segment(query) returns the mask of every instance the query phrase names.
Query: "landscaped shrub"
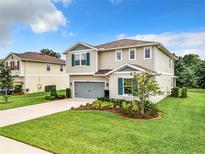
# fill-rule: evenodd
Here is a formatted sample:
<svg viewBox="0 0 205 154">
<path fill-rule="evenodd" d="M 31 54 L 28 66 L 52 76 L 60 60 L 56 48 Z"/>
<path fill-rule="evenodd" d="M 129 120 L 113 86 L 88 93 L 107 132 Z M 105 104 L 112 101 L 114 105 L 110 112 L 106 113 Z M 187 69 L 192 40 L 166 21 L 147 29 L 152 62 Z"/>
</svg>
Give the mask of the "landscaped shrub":
<svg viewBox="0 0 205 154">
<path fill-rule="evenodd" d="M 183 98 L 187 98 L 187 88 L 185 87 L 183 87 L 181 91 L 181 97 Z"/>
<path fill-rule="evenodd" d="M 96 99 L 99 99 L 97 100 L 103 101 L 110 102 L 114 103 L 114 106 L 120 105 L 121 107 L 123 102 L 124 102 L 128 104 L 133 102 L 123 99 L 112 99 L 114 98 L 110 99 L 106 97 L 101 97 Z"/>
<path fill-rule="evenodd" d="M 54 96 L 45 96 L 45 99 L 48 100 L 55 100 L 57 98 Z"/>
<path fill-rule="evenodd" d="M 22 85 L 15 85 L 14 89 L 15 87 L 15 93 L 21 93 L 22 91 Z"/>
<path fill-rule="evenodd" d="M 64 99 L 65 97 L 65 95 L 58 95 L 57 98 L 60 99 Z"/>
<path fill-rule="evenodd" d="M 71 92 L 70 88 L 66 88 L 66 97 L 69 98 L 71 97 Z"/>
<path fill-rule="evenodd" d="M 151 101 L 147 100 L 144 105 L 144 108 L 145 114 L 150 116 L 155 115 L 159 112 L 159 110 L 156 104 L 152 103 Z"/>
<path fill-rule="evenodd" d="M 178 99 L 179 95 L 179 88 L 177 87 L 173 88 L 172 87 L 171 94 L 172 97 L 177 97 Z"/>
<path fill-rule="evenodd" d="M 50 96 L 52 96 L 56 98 L 57 98 L 57 93 L 56 86 L 54 84 L 50 90 Z"/>
</svg>

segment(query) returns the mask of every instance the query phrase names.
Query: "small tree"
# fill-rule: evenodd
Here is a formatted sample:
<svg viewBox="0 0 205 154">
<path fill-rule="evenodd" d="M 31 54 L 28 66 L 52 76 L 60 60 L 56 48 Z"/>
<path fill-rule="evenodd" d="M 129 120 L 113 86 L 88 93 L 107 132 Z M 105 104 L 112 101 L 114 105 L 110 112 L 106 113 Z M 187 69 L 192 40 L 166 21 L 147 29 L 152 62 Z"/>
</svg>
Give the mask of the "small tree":
<svg viewBox="0 0 205 154">
<path fill-rule="evenodd" d="M 8 103 L 8 89 L 12 87 L 13 83 L 13 77 L 11 76 L 11 72 L 9 68 L 6 67 L 2 64 L 0 64 L 0 88 L 4 91 L 3 94 L 5 99 L 5 103 Z"/>
<path fill-rule="evenodd" d="M 139 106 L 140 112 L 143 116 L 144 114 L 144 108 L 146 101 L 148 101 L 151 95 L 161 94 L 163 92 L 161 92 L 158 84 L 155 79 L 155 75 L 149 72 L 144 72 L 146 73 L 138 74 L 134 74 L 134 82 L 133 89 L 134 95 L 138 97 L 139 101 Z"/>
<path fill-rule="evenodd" d="M 48 49 L 42 49 L 41 48 L 40 53 L 54 57 L 59 58 L 61 57 L 60 53 L 59 53 L 47 48 Z"/>
</svg>

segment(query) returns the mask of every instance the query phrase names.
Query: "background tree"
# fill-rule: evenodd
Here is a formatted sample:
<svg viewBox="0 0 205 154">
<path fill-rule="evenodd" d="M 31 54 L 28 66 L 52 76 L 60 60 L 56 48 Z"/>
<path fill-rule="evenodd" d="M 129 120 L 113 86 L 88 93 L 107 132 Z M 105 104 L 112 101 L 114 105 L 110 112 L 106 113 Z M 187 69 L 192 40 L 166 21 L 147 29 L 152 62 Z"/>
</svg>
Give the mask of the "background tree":
<svg viewBox="0 0 205 154">
<path fill-rule="evenodd" d="M 60 53 L 59 53 L 47 48 L 48 49 L 42 49 L 41 48 L 40 53 L 54 57 L 59 58 L 61 57 Z"/>
<path fill-rule="evenodd" d="M 198 55 L 192 54 L 188 54 L 182 57 L 177 57 L 177 59 L 175 62 L 175 75 L 178 76 L 177 81 L 177 86 L 180 87 L 198 88 L 205 88 L 204 84 L 205 82 L 204 77 L 205 79 L 204 69 L 204 65 L 205 61 L 201 60 Z"/>
<path fill-rule="evenodd" d="M 155 77 L 152 73 L 146 72 L 147 73 L 139 74 L 134 74 L 134 86 L 133 84 L 134 95 L 138 97 L 139 98 L 139 102 L 140 104 L 139 106 L 140 112 L 143 116 L 144 114 L 144 108 L 146 101 L 148 101 L 150 97 L 150 96 L 163 93 L 160 90 L 159 86 L 155 79 Z"/>
<path fill-rule="evenodd" d="M 0 62 L 0 88 L 4 91 L 3 94 L 3 95 L 5 99 L 5 103 L 8 103 L 8 89 L 11 88 L 12 88 L 13 82 L 13 78 L 12 78 L 10 69 L 9 69 L 2 64 Z"/>
</svg>

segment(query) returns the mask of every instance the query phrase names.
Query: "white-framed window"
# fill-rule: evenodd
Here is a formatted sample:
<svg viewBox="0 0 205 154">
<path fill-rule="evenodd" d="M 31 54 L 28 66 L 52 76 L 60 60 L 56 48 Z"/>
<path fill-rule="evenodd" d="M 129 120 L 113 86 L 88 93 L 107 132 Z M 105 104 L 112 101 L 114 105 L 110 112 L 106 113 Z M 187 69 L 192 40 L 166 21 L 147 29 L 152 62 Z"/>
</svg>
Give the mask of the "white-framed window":
<svg viewBox="0 0 205 154">
<path fill-rule="evenodd" d="M 85 52 L 83 53 L 75 53 L 74 56 L 74 66 L 83 66 L 87 65 L 87 59 L 88 61 L 87 57 L 87 53 Z"/>
<path fill-rule="evenodd" d="M 129 50 L 129 60 L 136 60 L 136 49 L 134 48 L 130 49 Z"/>
<path fill-rule="evenodd" d="M 86 53 L 82 53 L 81 56 L 80 60 L 81 58 L 81 65 L 87 65 L 87 57 Z"/>
<path fill-rule="evenodd" d="M 51 65 L 49 64 L 46 65 L 46 70 L 49 71 L 51 70 Z"/>
<path fill-rule="evenodd" d="M 144 59 L 152 59 L 152 47 L 144 47 Z"/>
<path fill-rule="evenodd" d="M 115 53 L 116 61 L 122 61 L 122 50 L 116 50 Z"/>
<path fill-rule="evenodd" d="M 65 66 L 61 65 L 60 66 L 60 72 L 63 72 L 63 67 Z"/>
<path fill-rule="evenodd" d="M 123 95 L 130 96 L 134 95 L 133 94 L 133 79 L 131 78 L 123 78 Z"/>
</svg>

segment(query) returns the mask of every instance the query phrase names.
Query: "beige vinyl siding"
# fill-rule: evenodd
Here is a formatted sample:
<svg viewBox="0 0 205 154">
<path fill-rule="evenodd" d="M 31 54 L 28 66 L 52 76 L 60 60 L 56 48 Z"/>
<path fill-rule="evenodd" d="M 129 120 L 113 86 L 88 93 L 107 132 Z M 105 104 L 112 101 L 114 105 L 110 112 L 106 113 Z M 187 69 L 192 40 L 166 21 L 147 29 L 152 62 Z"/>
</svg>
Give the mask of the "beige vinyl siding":
<svg viewBox="0 0 205 154">
<path fill-rule="evenodd" d="M 72 66 L 72 54 L 75 54 L 72 52 L 68 52 L 66 55 L 66 67 L 67 73 L 93 73 L 97 72 L 97 52 L 93 50 L 89 50 L 88 52 L 90 52 L 90 64 L 88 67 L 87 65 L 83 66 Z"/>
<path fill-rule="evenodd" d="M 63 71 L 62 73 L 60 70 L 60 64 L 54 64 L 47 63 L 33 62 L 24 62 L 24 75 L 30 75 L 28 76 L 35 75 L 45 75 L 49 76 L 50 75 L 54 75 L 59 76 L 66 75 L 66 68 L 64 64 Z M 46 66 L 48 65 L 46 64 L 50 64 L 50 71 L 47 71 Z"/>
<path fill-rule="evenodd" d="M 25 76 L 24 79 L 25 77 L 24 81 L 25 79 L 24 85 L 25 87 L 23 88 L 27 89 L 27 88 L 29 89 L 29 93 L 38 92 L 44 92 L 45 90 L 45 86 L 50 85 L 56 85 L 56 89 L 59 90 L 64 90 L 69 87 L 69 78 L 64 76 Z"/>
<path fill-rule="evenodd" d="M 152 70 L 154 70 L 154 53 L 152 49 L 152 58 L 150 59 L 144 59 L 144 52 L 143 47 L 138 47 L 140 48 L 136 48 L 136 60 L 129 60 L 129 49 L 123 49 L 122 52 L 122 61 L 116 61 L 115 56 L 115 50 L 109 51 L 103 51 L 99 52 L 99 69 L 114 69 L 126 63 L 132 64 L 136 64 Z"/>
<path fill-rule="evenodd" d="M 160 72 L 169 73 L 174 75 L 174 68 L 172 68 L 172 65 L 170 69 L 169 67 L 169 58 L 172 62 L 173 64 L 174 62 L 174 61 L 160 50 L 161 49 L 155 48 L 156 57 L 155 61 L 156 65 L 155 63 L 156 69 L 154 69 L 158 72 Z"/>
</svg>

